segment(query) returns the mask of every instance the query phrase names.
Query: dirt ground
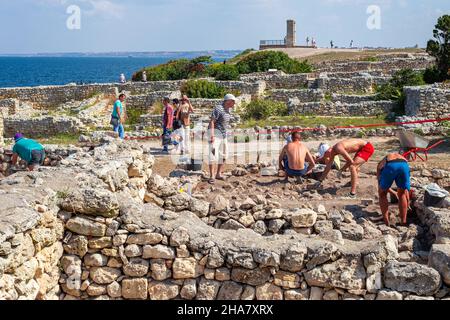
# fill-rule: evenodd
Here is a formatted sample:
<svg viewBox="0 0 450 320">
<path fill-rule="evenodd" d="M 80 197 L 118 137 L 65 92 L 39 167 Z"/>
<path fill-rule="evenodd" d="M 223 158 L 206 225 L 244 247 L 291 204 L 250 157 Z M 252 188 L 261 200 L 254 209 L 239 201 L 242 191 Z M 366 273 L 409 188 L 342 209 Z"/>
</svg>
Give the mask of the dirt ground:
<svg viewBox="0 0 450 320">
<path fill-rule="evenodd" d="M 372 159 L 362 167 L 359 182 L 357 200 L 347 197 L 351 190 L 350 179 L 350 173 L 346 172 L 340 180 L 337 176 L 336 171 L 332 171 L 319 190 L 316 185 L 317 181 L 313 179 L 307 179 L 300 183 L 292 179 L 287 184 L 283 178 L 275 176 L 264 177 L 259 174 L 248 174 L 242 177 L 233 176 L 231 172 L 239 165 L 233 164 L 228 164 L 225 169 L 226 181 L 216 181 L 215 185 L 211 185 L 205 180 L 199 183 L 193 193 L 211 202 L 216 195 L 220 194 L 231 200 L 243 201 L 251 195 L 261 194 L 281 203 L 284 209 L 294 209 L 306 204 L 315 207 L 322 203 L 328 211 L 334 208 L 340 210 L 345 209 L 353 213 L 356 218 L 365 218 L 383 228 L 383 223 L 379 209 L 376 173 L 377 164 L 386 154 L 400 151 L 400 145 L 397 138 L 376 137 L 369 140 L 374 144 L 376 152 Z M 427 162 L 418 161 L 409 163 L 414 177 L 423 169 L 441 169 L 450 170 L 450 140 L 431 151 Z M 157 158 L 153 169 L 156 174 L 167 177 L 177 166 L 169 156 L 159 154 L 160 147 L 153 142 L 152 151 Z M 326 141 L 306 141 L 308 147 L 315 152 L 321 142 L 326 142 L 330 145 L 336 144 L 339 140 L 330 140 Z M 391 205 L 391 219 L 393 223 L 397 222 L 398 212 L 397 205 Z M 204 162 L 203 167 L 203 174 L 207 176 L 208 166 Z M 271 160 L 267 157 L 262 157 L 262 162 Z M 414 216 L 410 216 L 410 220 L 414 221 Z M 244 154 L 238 156 L 242 159 Z"/>
</svg>

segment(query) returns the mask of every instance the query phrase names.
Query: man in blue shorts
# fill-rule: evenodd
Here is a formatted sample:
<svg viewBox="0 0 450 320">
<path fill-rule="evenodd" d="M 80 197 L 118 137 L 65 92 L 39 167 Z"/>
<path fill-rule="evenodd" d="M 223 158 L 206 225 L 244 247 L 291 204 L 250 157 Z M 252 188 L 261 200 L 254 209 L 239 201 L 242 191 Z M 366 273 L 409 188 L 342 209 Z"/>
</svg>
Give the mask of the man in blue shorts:
<svg viewBox="0 0 450 320">
<path fill-rule="evenodd" d="M 279 170 L 285 173 L 286 180 L 291 177 L 301 178 L 311 173 L 315 166 L 316 165 L 314 159 L 309 150 L 301 141 L 301 136 L 300 132 L 294 132 L 292 135 L 292 142 L 288 143 L 282 150 L 279 157 Z"/>
<path fill-rule="evenodd" d="M 13 148 L 12 165 L 16 165 L 19 157 L 27 163 L 28 170 L 31 171 L 35 170 L 36 168 L 44 163 L 45 157 L 45 151 L 43 146 L 37 142 L 31 139 L 25 139 L 22 133 L 18 133 L 14 136 L 15 144 Z"/>
<path fill-rule="evenodd" d="M 387 155 L 378 165 L 377 170 L 377 176 L 379 184 L 379 196 L 380 206 L 384 221 L 387 226 L 390 226 L 389 211 L 388 193 L 390 193 L 397 196 L 399 201 L 399 207 L 401 223 L 406 226 L 407 222 L 407 215 L 409 206 L 411 185 L 410 184 L 410 168 L 407 160 L 399 154 L 393 154 L 395 153 Z M 398 188 L 397 195 L 391 188 L 394 180 Z"/>
</svg>

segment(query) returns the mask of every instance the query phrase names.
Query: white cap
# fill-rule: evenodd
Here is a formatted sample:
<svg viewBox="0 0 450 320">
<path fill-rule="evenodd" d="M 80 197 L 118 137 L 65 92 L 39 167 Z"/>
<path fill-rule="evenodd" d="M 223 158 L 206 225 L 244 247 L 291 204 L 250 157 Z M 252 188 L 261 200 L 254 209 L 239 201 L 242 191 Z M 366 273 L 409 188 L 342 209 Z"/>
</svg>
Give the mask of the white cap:
<svg viewBox="0 0 450 320">
<path fill-rule="evenodd" d="M 226 96 L 225 94 L 224 101 L 232 100 L 236 102 L 237 99 L 236 98 L 233 94 L 227 94 Z"/>
<path fill-rule="evenodd" d="M 331 147 L 327 144 L 323 143 L 319 146 L 318 154 L 319 152 L 319 158 L 323 158 L 325 154 L 330 148 Z"/>
</svg>

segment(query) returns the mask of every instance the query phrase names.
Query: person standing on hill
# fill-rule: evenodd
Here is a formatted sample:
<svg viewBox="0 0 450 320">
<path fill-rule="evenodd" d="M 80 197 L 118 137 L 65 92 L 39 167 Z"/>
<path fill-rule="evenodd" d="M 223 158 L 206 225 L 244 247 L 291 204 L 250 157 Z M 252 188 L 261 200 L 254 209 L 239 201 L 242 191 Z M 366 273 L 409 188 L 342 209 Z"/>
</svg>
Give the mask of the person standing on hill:
<svg viewBox="0 0 450 320">
<path fill-rule="evenodd" d="M 126 119 L 126 113 L 123 106 L 123 102 L 124 102 L 126 98 L 126 94 L 120 94 L 118 99 L 114 104 L 111 116 L 111 125 L 113 126 L 113 130 L 119 134 L 120 139 L 124 139 L 124 130 L 123 123 L 125 123 Z"/>
<path fill-rule="evenodd" d="M 306 39 L 306 43 L 308 47 L 309 45 L 310 40 L 308 36 Z"/>
<path fill-rule="evenodd" d="M 194 112 L 193 107 L 189 99 L 186 95 L 183 95 L 180 106 L 177 110 L 175 118 L 181 122 L 182 135 L 181 150 L 181 154 L 190 154 L 190 114 Z"/>
<path fill-rule="evenodd" d="M 171 101 L 169 97 L 164 97 L 163 99 L 163 103 L 164 107 L 162 123 L 163 127 L 163 152 L 168 153 L 168 147 L 170 144 L 170 134 L 171 134 L 173 130 L 174 114 L 174 109 L 170 102 Z"/>
<path fill-rule="evenodd" d="M 45 150 L 43 146 L 37 142 L 31 139 L 27 139 L 20 133 L 18 133 L 14 136 L 15 144 L 13 148 L 12 164 L 14 167 L 17 163 L 19 157 L 27 163 L 27 167 L 29 171 L 34 171 L 38 166 L 43 165 L 45 158 Z"/>
</svg>

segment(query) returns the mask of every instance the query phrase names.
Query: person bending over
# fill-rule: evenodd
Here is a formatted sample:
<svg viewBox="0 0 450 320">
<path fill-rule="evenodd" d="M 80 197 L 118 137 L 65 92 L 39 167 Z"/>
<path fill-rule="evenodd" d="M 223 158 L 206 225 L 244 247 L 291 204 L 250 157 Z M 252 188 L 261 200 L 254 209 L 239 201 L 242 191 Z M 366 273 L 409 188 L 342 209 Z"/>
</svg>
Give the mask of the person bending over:
<svg viewBox="0 0 450 320">
<path fill-rule="evenodd" d="M 301 178 L 311 173 L 315 166 L 315 161 L 309 150 L 301 141 L 301 134 L 298 132 L 293 132 L 292 135 L 292 142 L 288 143 L 282 150 L 279 157 L 279 167 L 280 171 L 284 171 L 287 180 L 291 177 L 297 177 Z"/>
<path fill-rule="evenodd" d="M 389 211 L 388 192 L 398 197 L 399 203 L 400 218 L 403 225 L 407 225 L 407 215 L 409 206 L 411 185 L 410 184 L 410 168 L 407 160 L 402 155 L 393 153 L 388 155 L 378 164 L 377 171 L 377 179 L 379 183 L 378 187 L 379 191 L 379 198 L 380 206 L 384 221 L 387 226 L 390 226 Z M 391 188 L 394 180 L 398 188 L 397 195 Z"/>
<path fill-rule="evenodd" d="M 328 159 L 327 166 L 320 180 L 322 182 L 326 179 L 333 166 L 335 156 L 343 156 L 347 163 L 340 171 L 341 173 L 349 169 L 351 173 L 351 190 L 350 197 L 355 198 L 358 184 L 358 176 L 361 166 L 367 162 L 373 156 L 375 149 L 371 143 L 361 139 L 347 139 L 338 143 L 327 152 L 327 157 Z M 355 154 L 353 159 L 350 154 Z"/>
<path fill-rule="evenodd" d="M 27 167 L 29 171 L 34 171 L 38 166 L 43 165 L 45 158 L 45 151 L 43 146 L 37 142 L 31 139 L 25 139 L 22 133 L 18 133 L 14 136 L 15 144 L 13 148 L 12 165 L 16 165 L 19 157 L 27 163 Z"/>
</svg>

